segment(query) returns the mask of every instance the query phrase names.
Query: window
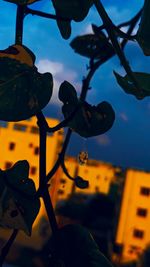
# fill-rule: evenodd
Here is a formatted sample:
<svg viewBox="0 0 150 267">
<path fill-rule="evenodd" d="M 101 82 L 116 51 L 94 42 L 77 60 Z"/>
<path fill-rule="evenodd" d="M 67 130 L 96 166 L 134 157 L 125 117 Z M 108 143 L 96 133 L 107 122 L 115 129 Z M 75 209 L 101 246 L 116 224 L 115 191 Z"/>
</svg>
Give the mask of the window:
<svg viewBox="0 0 150 267">
<path fill-rule="evenodd" d="M 135 238 L 143 239 L 144 235 L 144 231 L 143 230 L 135 229 L 134 228 L 133 235 Z"/>
<path fill-rule="evenodd" d="M 15 123 L 13 127 L 15 129 L 13 130 L 24 131 L 22 132 L 26 131 L 27 127 L 27 126 L 23 124 Z"/>
<path fill-rule="evenodd" d="M 59 188 L 58 193 L 59 195 L 63 195 L 64 193 L 64 191 L 60 189 Z"/>
<path fill-rule="evenodd" d="M 0 127 L 7 128 L 8 124 L 8 122 L 2 121 L 0 121 Z"/>
<path fill-rule="evenodd" d="M 5 169 L 7 169 L 12 168 L 10 167 L 14 164 L 13 163 L 8 161 L 6 162 L 5 163 Z"/>
<path fill-rule="evenodd" d="M 61 178 L 60 181 L 60 183 L 65 184 L 66 184 L 66 180 L 63 178 Z"/>
<path fill-rule="evenodd" d="M 95 186 L 95 192 L 99 193 L 97 192 L 99 192 L 99 187 L 97 186 Z"/>
<path fill-rule="evenodd" d="M 150 188 L 145 187 L 141 187 L 140 190 L 140 194 L 142 195 L 149 196 L 150 194 Z"/>
<path fill-rule="evenodd" d="M 10 142 L 9 145 L 9 150 L 14 150 L 15 148 L 15 143 L 14 142 Z"/>
<path fill-rule="evenodd" d="M 30 170 L 30 172 L 32 175 L 36 174 L 37 168 L 33 166 L 32 166 Z"/>
<path fill-rule="evenodd" d="M 39 147 L 35 147 L 34 152 L 35 155 L 39 155 Z"/>
<path fill-rule="evenodd" d="M 147 215 L 147 211 L 148 213 L 147 209 L 141 208 L 137 208 L 136 215 L 143 217 L 146 217 Z"/>
<path fill-rule="evenodd" d="M 39 134 L 39 128 L 34 126 L 32 127 L 31 128 L 30 132 L 32 133 Z"/>
<path fill-rule="evenodd" d="M 98 181 L 100 179 L 100 175 L 97 175 L 96 178 Z"/>
</svg>

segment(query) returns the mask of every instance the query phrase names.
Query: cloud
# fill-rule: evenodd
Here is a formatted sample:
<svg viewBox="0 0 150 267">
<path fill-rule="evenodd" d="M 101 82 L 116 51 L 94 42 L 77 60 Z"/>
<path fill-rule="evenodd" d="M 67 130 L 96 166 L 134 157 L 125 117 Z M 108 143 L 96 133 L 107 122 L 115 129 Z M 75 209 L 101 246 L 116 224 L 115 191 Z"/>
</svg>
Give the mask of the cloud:
<svg viewBox="0 0 150 267">
<path fill-rule="evenodd" d="M 123 112 L 121 112 L 120 114 L 119 112 L 119 117 L 120 117 L 122 121 L 127 122 L 129 121 L 127 120 L 129 120 L 127 115 Z"/>
<path fill-rule="evenodd" d="M 99 145 L 104 146 L 108 146 L 111 142 L 110 137 L 109 139 L 108 135 L 104 134 L 102 135 L 101 135 L 97 137 L 96 136 L 96 141 Z"/>
<path fill-rule="evenodd" d="M 84 35 L 85 34 L 93 34 L 92 24 L 91 26 L 91 24 L 87 24 L 84 29 L 84 30 L 80 33 Z"/>
<path fill-rule="evenodd" d="M 64 64 L 60 62 L 48 60 L 49 59 L 42 59 L 38 61 L 36 65 L 38 69 L 39 72 L 42 73 L 48 72 L 52 73 L 54 80 L 53 96 L 52 97 L 51 102 L 57 104 L 61 102 L 58 99 L 58 90 L 61 83 L 65 80 L 66 80 L 72 84 L 76 89 L 78 91 L 80 87 L 80 83 L 77 80 L 77 73 L 74 71 L 70 69 L 66 68 Z"/>
</svg>

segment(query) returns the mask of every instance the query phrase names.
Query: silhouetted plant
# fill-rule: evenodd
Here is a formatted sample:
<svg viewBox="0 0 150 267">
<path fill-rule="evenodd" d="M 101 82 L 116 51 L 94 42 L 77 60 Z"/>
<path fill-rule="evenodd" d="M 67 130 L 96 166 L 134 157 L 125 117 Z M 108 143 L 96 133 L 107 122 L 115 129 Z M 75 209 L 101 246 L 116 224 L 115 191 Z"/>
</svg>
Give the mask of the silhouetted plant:
<svg viewBox="0 0 150 267">
<path fill-rule="evenodd" d="M 109 60 L 112 56 L 117 55 L 126 72 L 126 76 L 122 77 L 118 73 L 114 72 L 118 83 L 127 93 L 134 94 L 138 99 L 142 99 L 146 96 L 150 96 L 150 88 L 149 86 L 150 74 L 133 72 L 124 54 L 123 50 L 128 40 L 137 41 L 142 48 L 145 55 L 150 55 L 150 40 L 149 35 L 150 15 L 149 17 L 150 5 L 149 0 L 145 0 L 143 11 L 140 10 L 131 20 L 117 26 L 113 24 L 100 0 L 52 0 L 56 15 L 46 13 L 29 8 L 29 5 L 38 0 L 4 0 L 17 5 L 16 28 L 15 43 L 8 48 L 0 51 L 0 119 L 6 121 L 18 121 L 30 118 L 32 116 L 36 116 L 39 129 L 39 141 L 40 145 L 39 162 L 39 187 L 36 192 L 34 182 L 28 178 L 29 169 L 29 165 L 27 161 L 18 161 L 10 170 L 0 170 L 0 221 L 1 225 L 14 229 L 10 238 L 1 251 L 0 263 L 1 267 L 5 258 L 19 230 L 24 230 L 26 234 L 31 235 L 32 226 L 40 207 L 40 203 L 39 198 L 43 199 L 53 234 L 55 252 L 62 262 L 57 264 L 68 266 L 75 266 L 68 252 L 70 244 L 65 241 L 71 238 L 75 238 L 74 245 L 80 255 L 80 266 L 87 262 L 87 266 L 112 266 L 98 250 L 89 234 L 78 226 L 71 226 L 58 230 L 57 224 L 48 189 L 48 183 L 59 167 L 61 166 L 68 178 L 75 181 L 75 185 L 81 188 L 85 188 L 89 185 L 87 181 L 80 177 L 73 178 L 68 172 L 65 166 L 65 153 L 71 137 L 72 131 L 76 131 L 80 135 L 84 137 L 92 137 L 106 132 L 111 128 L 115 119 L 115 114 L 111 105 L 105 101 L 96 106 L 92 106 L 86 102 L 86 96 L 89 89 L 91 80 L 97 69 L 104 63 Z M 81 22 L 87 15 L 89 10 L 94 5 L 103 23 L 101 26 L 92 25 L 93 33 L 75 38 L 71 43 L 71 47 L 78 53 L 89 58 L 89 64 L 87 76 L 83 79 L 80 97 L 78 98 L 75 88 L 68 81 L 64 81 L 59 88 L 59 98 L 63 103 L 62 112 L 65 119 L 53 128 L 49 126 L 41 110 L 47 105 L 51 98 L 53 91 L 53 77 L 51 73 L 40 74 L 35 65 L 35 56 L 31 50 L 23 45 L 23 26 L 24 18 L 29 14 L 56 20 L 61 34 L 63 38 L 68 39 L 71 34 L 71 21 Z M 46 174 L 46 137 L 47 133 L 57 131 L 63 127 L 69 127 L 60 153 L 52 169 Z M 137 34 L 133 36 L 131 34 L 136 24 L 140 18 L 142 13 L 142 19 Z M 88 246 L 90 250 L 78 250 L 80 239 L 87 242 L 83 244 Z M 129 27 L 125 34 L 121 29 L 124 25 Z M 120 36 L 122 39 L 121 43 L 119 40 Z"/>
</svg>

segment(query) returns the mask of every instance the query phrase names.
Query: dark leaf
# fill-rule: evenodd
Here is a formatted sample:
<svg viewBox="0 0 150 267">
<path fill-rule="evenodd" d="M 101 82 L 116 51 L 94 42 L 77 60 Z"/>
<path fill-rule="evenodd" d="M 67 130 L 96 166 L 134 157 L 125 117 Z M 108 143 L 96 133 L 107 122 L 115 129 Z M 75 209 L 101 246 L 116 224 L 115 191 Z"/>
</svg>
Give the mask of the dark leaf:
<svg viewBox="0 0 150 267">
<path fill-rule="evenodd" d="M 75 181 L 75 185 L 79 188 L 81 189 L 85 189 L 89 187 L 89 182 L 88 181 L 83 179 L 82 177 L 78 176 L 77 176 L 74 181 Z"/>
<path fill-rule="evenodd" d="M 104 255 L 100 252 L 97 245 L 94 240 L 92 236 L 86 229 L 79 225 L 74 224 L 71 225 L 67 225 L 62 228 L 58 230 L 57 234 L 51 239 L 51 253 L 52 257 L 58 259 L 62 260 L 66 266 L 79 267 L 87 266 L 88 267 L 112 267 L 111 263 L 106 259 Z M 83 244 L 85 245 L 80 245 Z"/>
<path fill-rule="evenodd" d="M 90 105 L 86 102 L 79 102 L 80 106 L 74 116 L 72 120 L 68 123 L 68 127 L 69 127 L 80 135 L 84 137 L 90 137 L 102 134 L 109 130 L 112 126 L 114 122 L 115 118 L 115 114 L 111 106 L 108 102 L 103 102 L 99 104 L 96 106 L 92 106 Z M 64 104 L 62 108 L 62 112 L 63 112 L 65 118 L 69 116 L 72 113 L 76 106 L 72 105 L 73 104 L 69 102 L 68 104 Z"/>
<path fill-rule="evenodd" d="M 61 20 L 57 20 L 57 22 L 58 26 L 63 38 L 67 39 L 70 37 L 71 31 L 71 20 L 80 21 L 82 21 L 87 15 L 89 10 L 93 3 L 93 1 L 91 0 L 52 0 L 53 4 L 54 7 L 56 11 L 56 15 L 67 19 L 71 19 L 66 22 L 65 22 Z"/>
<path fill-rule="evenodd" d="M 19 49 L 19 53 L 15 54 L 18 48 L 14 47 L 10 54 L 11 47 L 7 53 L 6 50 L 0 52 L 0 114 L 0 119 L 7 121 L 17 121 L 27 119 L 35 114 L 45 107 L 48 103 L 52 95 L 53 81 L 52 75 L 49 73 L 42 74 L 38 73 L 37 68 L 33 64 L 35 59 L 33 53 L 32 54 L 28 51 L 23 49 Z M 29 65 L 33 65 L 32 67 Z"/>
<path fill-rule="evenodd" d="M 31 235 L 32 225 L 39 211 L 40 206 L 40 202 L 38 198 L 32 198 L 36 192 L 34 182 L 28 177 L 29 173 L 29 166 L 28 162 L 24 160 L 25 161 L 18 161 L 13 167 L 9 169 L 4 171 L 0 170 L 0 226 L 7 227 L 12 229 L 16 229 L 23 230 L 27 235 Z"/>
<path fill-rule="evenodd" d="M 36 2 L 41 1 L 39 0 L 4 0 L 4 1 L 13 3 L 21 5 L 28 5 L 33 3 Z"/>
<path fill-rule="evenodd" d="M 111 44 L 108 41 L 106 37 L 103 32 L 102 32 L 97 35 L 95 34 L 89 34 L 81 36 L 76 37 L 70 44 L 71 46 L 75 51 L 77 53 L 83 56 L 85 56 L 89 58 L 99 59 L 103 59 L 107 55 L 113 52 L 113 48 Z"/>
<path fill-rule="evenodd" d="M 35 62 L 35 56 L 31 50 L 27 47 L 23 45 L 11 45 L 13 46 L 9 46 L 7 49 L 3 50 L 0 50 L 0 58 L 4 58 L 3 57 L 15 59 L 21 63 L 27 64 L 28 66 L 33 67 L 33 66 Z"/>
<path fill-rule="evenodd" d="M 71 101 L 72 104 L 76 104 L 78 103 L 77 94 L 75 89 L 69 82 L 65 81 L 60 85 L 59 92 L 59 96 L 58 94 L 60 101 L 62 101 L 64 104 Z"/>
<path fill-rule="evenodd" d="M 118 83 L 124 90 L 127 94 L 131 94 L 135 95 L 137 99 L 141 99 L 140 100 L 147 96 L 150 96 L 150 74 L 146 73 L 135 72 L 133 73 L 141 89 L 140 91 L 137 89 L 133 83 L 128 75 L 126 75 L 123 77 L 117 73 L 115 71 L 114 73 Z"/>
<path fill-rule="evenodd" d="M 150 26 L 150 2 L 149 0 L 145 0 L 142 15 L 141 20 L 137 34 L 137 40 L 143 51 L 146 56 L 149 56 L 150 54 L 150 30 L 149 32 Z"/>
</svg>

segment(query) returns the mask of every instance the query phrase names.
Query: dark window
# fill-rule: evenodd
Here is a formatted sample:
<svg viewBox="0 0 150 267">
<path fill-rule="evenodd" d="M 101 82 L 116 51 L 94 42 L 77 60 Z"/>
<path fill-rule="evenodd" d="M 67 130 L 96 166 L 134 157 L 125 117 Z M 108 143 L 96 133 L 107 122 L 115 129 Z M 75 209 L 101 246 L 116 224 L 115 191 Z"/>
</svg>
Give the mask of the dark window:
<svg viewBox="0 0 150 267">
<path fill-rule="evenodd" d="M 10 142 L 9 145 L 9 150 L 14 150 L 15 148 L 15 143 L 14 142 Z"/>
<path fill-rule="evenodd" d="M 97 192 L 99 192 L 99 187 L 97 185 L 95 188 L 95 192 L 99 193 Z"/>
<path fill-rule="evenodd" d="M 35 147 L 34 152 L 35 155 L 39 155 L 39 147 Z"/>
<path fill-rule="evenodd" d="M 98 181 L 100 179 L 100 175 L 97 175 L 96 178 Z"/>
<path fill-rule="evenodd" d="M 142 195 L 149 196 L 150 194 L 150 188 L 145 187 L 141 187 L 140 190 L 140 194 Z"/>
<path fill-rule="evenodd" d="M 145 217 L 147 216 L 147 211 L 148 213 L 147 209 L 141 208 L 137 208 L 137 212 L 136 213 L 138 216 Z"/>
<path fill-rule="evenodd" d="M 60 179 L 60 183 L 65 184 L 66 184 L 66 180 L 62 178 Z"/>
<path fill-rule="evenodd" d="M 38 134 L 39 132 L 39 128 L 34 126 L 32 127 L 31 128 L 31 133 L 33 133 Z"/>
<path fill-rule="evenodd" d="M 8 124 L 8 122 L 2 121 L 0 121 L 0 127 L 7 128 Z"/>
<path fill-rule="evenodd" d="M 27 126 L 22 124 L 16 123 L 15 123 L 13 127 L 14 129 L 20 131 L 24 131 L 22 132 L 26 131 L 27 127 Z"/>
<path fill-rule="evenodd" d="M 135 237 L 141 239 L 144 237 L 144 231 L 143 230 L 135 229 L 134 228 L 133 235 Z"/>
<path fill-rule="evenodd" d="M 33 166 L 32 166 L 30 170 L 30 172 L 32 175 L 36 174 L 37 168 Z"/>
<path fill-rule="evenodd" d="M 7 169 L 12 168 L 10 167 L 14 164 L 11 162 L 7 162 L 9 161 L 5 162 L 5 169 Z"/>
<path fill-rule="evenodd" d="M 29 147 L 32 148 L 33 146 L 33 144 L 31 143 L 29 143 Z"/>
<path fill-rule="evenodd" d="M 60 189 L 59 188 L 58 193 L 59 195 L 63 195 L 64 193 L 64 191 Z"/>
</svg>

